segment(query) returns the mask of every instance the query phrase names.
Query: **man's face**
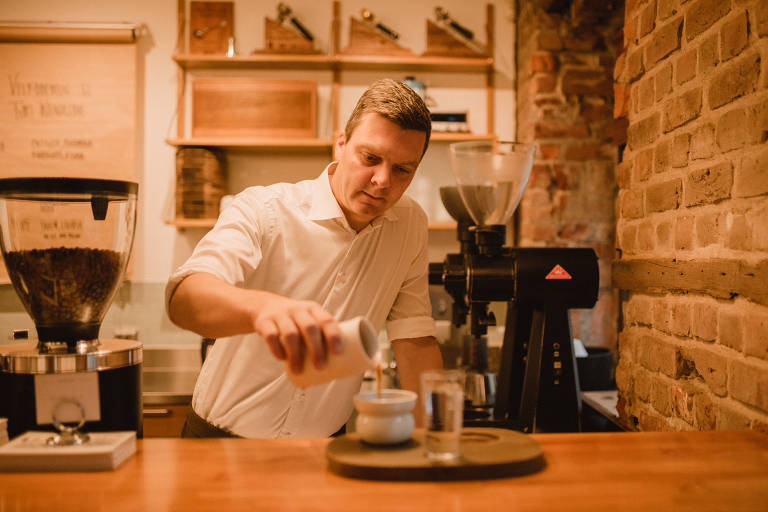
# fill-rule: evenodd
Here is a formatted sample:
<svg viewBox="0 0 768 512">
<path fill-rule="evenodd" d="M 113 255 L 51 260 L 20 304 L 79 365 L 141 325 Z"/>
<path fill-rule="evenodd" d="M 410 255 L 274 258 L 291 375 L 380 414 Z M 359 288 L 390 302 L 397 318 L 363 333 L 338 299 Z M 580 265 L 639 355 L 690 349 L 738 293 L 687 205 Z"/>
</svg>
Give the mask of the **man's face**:
<svg viewBox="0 0 768 512">
<path fill-rule="evenodd" d="M 375 113 L 368 113 L 363 116 L 348 141 L 342 132 L 336 142 L 338 165 L 331 173 L 331 187 L 334 195 L 352 228 L 359 231 L 397 202 L 412 181 L 421 158 L 426 136 L 425 132 L 403 129 L 396 124 Z"/>
</svg>

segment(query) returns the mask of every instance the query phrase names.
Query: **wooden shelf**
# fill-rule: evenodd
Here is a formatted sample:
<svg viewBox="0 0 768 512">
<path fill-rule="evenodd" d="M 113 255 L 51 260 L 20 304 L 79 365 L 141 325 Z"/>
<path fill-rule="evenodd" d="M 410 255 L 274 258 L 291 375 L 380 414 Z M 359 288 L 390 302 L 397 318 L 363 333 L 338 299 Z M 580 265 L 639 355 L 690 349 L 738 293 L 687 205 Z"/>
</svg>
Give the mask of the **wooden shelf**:
<svg viewBox="0 0 768 512">
<path fill-rule="evenodd" d="M 449 142 L 456 141 L 476 141 L 495 140 L 498 136 L 494 134 L 457 133 L 443 132 L 436 132 L 432 131 L 430 138 L 430 142 L 440 141 L 441 142 L 445 141 Z"/>
<path fill-rule="evenodd" d="M 257 139 L 249 138 L 217 138 L 206 137 L 202 138 L 169 138 L 165 140 L 167 144 L 174 146 L 206 146 L 261 150 L 302 150 L 306 151 L 325 150 L 330 151 L 333 145 L 332 141 L 328 139 L 296 139 L 274 138 L 261 138 Z"/>
<path fill-rule="evenodd" d="M 330 70 L 339 68 L 343 70 L 372 70 L 395 69 L 406 71 L 433 72 L 486 72 L 493 68 L 493 59 L 485 57 L 473 58 L 442 57 L 362 55 L 338 55 L 334 56 L 311 54 L 263 54 L 241 55 L 230 57 L 219 55 L 176 54 L 172 58 L 180 66 L 186 70 L 199 69 L 257 69 L 261 68 L 278 69 L 311 69 Z"/>
<path fill-rule="evenodd" d="M 478 58 L 432 57 L 415 56 L 411 57 L 376 55 L 336 55 L 335 59 L 342 70 L 371 70 L 396 69 L 405 71 L 434 72 L 486 72 L 493 68 L 493 59 L 485 57 Z"/>
<path fill-rule="evenodd" d="M 180 66 L 185 69 L 256 69 L 260 68 L 279 69 L 324 69 L 331 70 L 336 62 L 332 57 L 322 54 L 267 54 L 237 55 L 233 57 L 221 55 L 174 54 L 172 58 Z"/>
<path fill-rule="evenodd" d="M 178 229 L 195 228 L 204 228 L 209 229 L 213 227 L 218 219 L 189 219 L 175 218 L 177 219 L 170 220 L 165 221 L 166 224 L 174 226 Z"/>
</svg>

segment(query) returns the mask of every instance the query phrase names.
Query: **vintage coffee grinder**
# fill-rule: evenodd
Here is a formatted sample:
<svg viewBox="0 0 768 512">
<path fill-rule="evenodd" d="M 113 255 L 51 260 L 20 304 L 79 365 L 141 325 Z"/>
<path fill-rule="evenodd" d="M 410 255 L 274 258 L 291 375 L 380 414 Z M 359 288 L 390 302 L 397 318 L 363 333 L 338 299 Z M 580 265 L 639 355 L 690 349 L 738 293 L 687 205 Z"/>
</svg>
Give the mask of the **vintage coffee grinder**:
<svg viewBox="0 0 768 512">
<path fill-rule="evenodd" d="M 36 327 L 38 342 L 23 341 L 0 346 L 0 417 L 8 417 L 8 430 L 11 437 L 29 430 L 54 430 L 51 444 L 83 444 L 89 439 L 83 431 L 133 430 L 141 437 L 141 374 L 142 348 L 140 343 L 130 340 L 99 338 L 101 323 L 124 275 L 133 241 L 136 221 L 137 183 L 123 181 L 65 178 L 0 178 L 0 247 L 12 284 Z"/>
<path fill-rule="evenodd" d="M 467 373 L 465 424 L 469 426 L 499 426 L 527 432 L 540 431 L 557 432 L 580 431 L 581 402 L 568 311 L 572 308 L 592 308 L 597 300 L 598 286 L 597 256 L 592 249 L 570 248 L 514 248 L 505 246 L 506 225 L 519 203 L 533 164 L 535 146 L 515 142 L 482 141 L 451 144 L 451 164 L 457 186 L 440 188 L 441 200 L 456 222 L 461 253 L 447 255 L 443 263 L 430 263 L 430 284 L 443 285 L 454 300 L 452 322 L 457 329 L 469 321 L 469 333 L 464 339 L 465 368 Z M 487 328 L 497 323 L 487 306 L 494 301 L 506 302 L 507 308 L 499 376 L 489 372 L 487 352 Z"/>
</svg>

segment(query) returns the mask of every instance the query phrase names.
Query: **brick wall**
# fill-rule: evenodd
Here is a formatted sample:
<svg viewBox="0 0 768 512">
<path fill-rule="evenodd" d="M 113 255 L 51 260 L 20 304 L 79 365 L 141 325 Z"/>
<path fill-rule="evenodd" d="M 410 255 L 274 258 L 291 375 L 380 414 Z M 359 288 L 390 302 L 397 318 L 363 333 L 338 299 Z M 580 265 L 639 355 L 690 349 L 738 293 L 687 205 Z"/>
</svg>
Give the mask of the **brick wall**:
<svg viewBox="0 0 768 512">
<path fill-rule="evenodd" d="M 625 421 L 641 430 L 666 430 L 751 428 L 768 432 L 768 144 L 768 3 L 764 0 L 628 0 L 625 7 L 623 49 L 615 65 L 616 118 L 628 120 L 627 139 L 618 167 L 617 254 L 613 269 L 615 286 L 623 290 L 619 320 L 619 355 L 616 378 L 620 393 L 619 410 Z"/>
<path fill-rule="evenodd" d="M 517 84 L 517 123 L 519 140 L 536 142 L 538 148 L 534 168 L 518 212 L 518 245 L 526 246 L 593 247 L 599 256 L 601 288 L 598 304 L 591 310 L 576 310 L 572 312 L 573 333 L 588 345 L 615 348 L 616 338 L 617 297 L 611 286 L 611 263 L 614 253 L 616 174 L 618 151 L 614 136 L 612 77 L 623 21 L 621 6 L 599 1 L 550 2 L 538 0 L 521 0 L 519 4 L 517 52 L 518 71 Z"/>
</svg>

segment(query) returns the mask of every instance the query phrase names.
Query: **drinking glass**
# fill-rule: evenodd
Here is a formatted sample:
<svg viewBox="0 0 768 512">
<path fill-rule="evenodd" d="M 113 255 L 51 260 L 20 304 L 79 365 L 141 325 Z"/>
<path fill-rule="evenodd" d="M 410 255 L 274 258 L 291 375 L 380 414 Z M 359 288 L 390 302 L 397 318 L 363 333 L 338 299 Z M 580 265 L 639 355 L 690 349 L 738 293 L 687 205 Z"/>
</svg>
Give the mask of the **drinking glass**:
<svg viewBox="0 0 768 512">
<path fill-rule="evenodd" d="M 426 458 L 436 462 L 449 462 L 457 460 L 460 456 L 460 440 L 463 422 L 464 392 L 465 373 L 461 370 L 432 370 L 421 373 L 421 390 L 426 432 L 425 437 Z"/>
</svg>

